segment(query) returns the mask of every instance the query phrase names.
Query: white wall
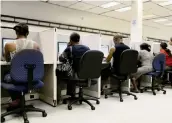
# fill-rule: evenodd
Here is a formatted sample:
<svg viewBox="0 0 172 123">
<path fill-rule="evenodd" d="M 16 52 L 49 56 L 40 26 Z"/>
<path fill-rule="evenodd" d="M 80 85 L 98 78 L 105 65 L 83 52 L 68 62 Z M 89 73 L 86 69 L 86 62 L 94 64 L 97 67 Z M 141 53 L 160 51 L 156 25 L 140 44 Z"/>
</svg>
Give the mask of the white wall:
<svg viewBox="0 0 172 123">
<path fill-rule="evenodd" d="M 128 33 L 130 33 L 130 22 L 112 18 L 107 17 L 94 14 L 87 12 L 65 8 L 45 3 L 41 2 L 25 2 L 19 1 L 17 2 L 2 2 L 2 14 L 31 18 L 36 19 L 44 20 L 62 23 L 77 25 L 89 27 L 114 31 Z M 171 32 L 171 28 L 166 28 L 159 26 L 159 28 L 151 27 L 147 26 L 143 26 L 143 33 L 145 37 L 151 37 L 164 39 L 168 40 L 171 35 L 170 30 Z M 84 18 L 84 19 L 81 18 L 85 17 Z"/>
</svg>

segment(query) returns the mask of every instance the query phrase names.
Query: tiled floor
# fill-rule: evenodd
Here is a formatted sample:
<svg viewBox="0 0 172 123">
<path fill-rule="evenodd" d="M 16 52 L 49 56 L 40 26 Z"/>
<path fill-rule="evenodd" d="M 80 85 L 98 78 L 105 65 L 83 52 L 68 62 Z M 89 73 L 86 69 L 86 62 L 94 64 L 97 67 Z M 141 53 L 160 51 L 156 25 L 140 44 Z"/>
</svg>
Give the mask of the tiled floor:
<svg viewBox="0 0 172 123">
<path fill-rule="evenodd" d="M 148 93 L 138 94 L 138 99 L 136 102 L 132 97 L 128 96 L 124 96 L 124 102 L 119 102 L 119 100 L 118 96 L 108 97 L 110 98 L 106 99 L 105 100 L 103 96 L 100 100 L 100 105 L 97 105 L 93 102 L 96 108 L 97 109 L 93 112 L 87 104 L 73 106 L 73 110 L 69 111 L 66 105 L 60 105 L 56 107 L 52 107 L 42 102 L 38 101 L 33 101 L 34 106 L 37 107 L 47 110 L 48 116 L 44 119 L 41 114 L 33 113 L 28 113 L 28 116 L 30 123 L 172 123 L 172 88 L 168 89 L 167 89 L 167 94 L 165 95 L 161 94 L 163 93 L 158 92 L 156 96 L 153 96 L 152 93 Z M 20 117 L 16 117 L 12 116 L 14 117 L 7 117 L 5 123 L 23 123 L 23 119 Z"/>
</svg>

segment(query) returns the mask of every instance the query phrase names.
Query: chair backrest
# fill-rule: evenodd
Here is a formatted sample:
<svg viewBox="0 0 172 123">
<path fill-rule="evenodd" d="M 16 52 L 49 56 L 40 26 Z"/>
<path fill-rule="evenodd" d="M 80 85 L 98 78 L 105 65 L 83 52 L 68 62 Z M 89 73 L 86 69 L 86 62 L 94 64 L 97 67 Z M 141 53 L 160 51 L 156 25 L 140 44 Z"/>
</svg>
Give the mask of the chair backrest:
<svg viewBox="0 0 172 123">
<path fill-rule="evenodd" d="M 26 49 L 21 51 L 17 53 L 16 53 L 11 62 L 11 69 L 10 74 L 13 80 L 18 83 L 28 83 L 28 68 L 32 66 L 33 67 L 34 67 L 32 72 L 30 72 L 34 75 L 30 75 L 32 79 L 33 82 L 39 80 L 41 80 L 44 74 L 44 64 L 43 55 L 40 51 L 31 49 Z"/>
<path fill-rule="evenodd" d="M 103 53 L 100 51 L 94 50 L 90 50 L 88 51 L 81 57 L 78 70 L 77 73 L 78 78 L 81 79 L 92 79 L 99 78 L 101 74 L 101 72 L 103 57 L 104 56 Z"/>
<path fill-rule="evenodd" d="M 120 75 L 129 75 L 129 74 L 137 72 L 137 65 L 138 55 L 138 51 L 130 49 L 128 49 L 124 51 L 123 52 L 121 55 L 120 59 L 119 72 Z"/>
<path fill-rule="evenodd" d="M 159 72 L 163 72 L 165 69 L 165 55 L 163 54 L 159 54 L 155 56 L 153 60 L 152 64 L 154 71 Z"/>
</svg>

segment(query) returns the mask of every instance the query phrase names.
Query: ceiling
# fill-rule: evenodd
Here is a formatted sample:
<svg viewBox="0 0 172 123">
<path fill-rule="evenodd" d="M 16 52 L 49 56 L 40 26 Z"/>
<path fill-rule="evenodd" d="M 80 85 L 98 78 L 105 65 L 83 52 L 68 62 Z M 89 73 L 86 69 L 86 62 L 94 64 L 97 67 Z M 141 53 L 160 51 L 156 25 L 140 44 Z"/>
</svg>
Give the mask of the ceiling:
<svg viewBox="0 0 172 123">
<path fill-rule="evenodd" d="M 131 10 L 123 12 L 119 12 L 115 11 L 115 10 L 126 7 L 130 7 L 132 3 L 132 1 L 125 1 L 121 2 L 121 0 L 103 0 L 105 1 L 99 0 L 65 0 L 61 1 L 53 0 L 40 0 L 49 4 L 53 4 L 59 6 L 65 7 L 67 8 L 79 10 L 89 12 L 100 15 L 117 19 L 119 19 L 130 22 L 131 20 L 132 15 Z M 167 27 L 172 27 L 172 25 L 165 25 L 172 23 L 172 5 L 162 6 L 158 4 L 169 0 L 163 0 L 159 1 L 155 0 L 143 0 L 143 16 L 148 15 L 155 15 L 153 16 L 148 18 L 144 18 L 143 24 L 146 25 L 150 25 L 155 27 L 159 25 Z M 111 2 L 111 1 L 120 3 L 120 4 L 107 8 L 102 8 L 101 5 Z M 163 18 L 168 19 L 167 21 L 155 22 L 153 21 Z"/>
</svg>

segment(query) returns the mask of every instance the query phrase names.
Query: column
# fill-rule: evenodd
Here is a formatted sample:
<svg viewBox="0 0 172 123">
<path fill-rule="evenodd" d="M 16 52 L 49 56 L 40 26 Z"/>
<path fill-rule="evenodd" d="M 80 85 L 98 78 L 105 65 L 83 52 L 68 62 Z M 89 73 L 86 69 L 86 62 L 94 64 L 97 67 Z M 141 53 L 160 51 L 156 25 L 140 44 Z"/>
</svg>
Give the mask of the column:
<svg viewBox="0 0 172 123">
<path fill-rule="evenodd" d="M 142 40 L 142 24 L 143 8 L 143 4 L 142 0 L 134 0 L 132 3 L 132 11 L 131 9 L 132 13 L 131 26 L 131 30 L 130 34 L 131 40 L 130 45 L 131 43 L 131 48 L 134 49 L 138 50 L 140 49 L 139 46 L 142 42 L 143 38 Z"/>
</svg>

